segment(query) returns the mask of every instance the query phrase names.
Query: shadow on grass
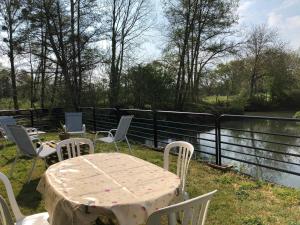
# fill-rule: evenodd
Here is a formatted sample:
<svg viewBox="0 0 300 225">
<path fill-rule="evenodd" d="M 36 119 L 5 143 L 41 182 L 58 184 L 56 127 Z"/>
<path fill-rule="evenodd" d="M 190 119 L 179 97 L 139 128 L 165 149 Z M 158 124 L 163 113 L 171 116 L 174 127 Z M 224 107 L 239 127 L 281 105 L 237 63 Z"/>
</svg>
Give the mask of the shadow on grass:
<svg viewBox="0 0 300 225">
<path fill-rule="evenodd" d="M 16 197 L 16 198 L 18 202 L 21 207 L 32 208 L 37 208 L 39 205 L 42 199 L 42 197 L 40 193 L 36 190 L 39 180 L 40 179 L 34 179 L 36 180 L 32 180 L 28 183 L 26 182 L 22 187 L 19 193 Z"/>
</svg>

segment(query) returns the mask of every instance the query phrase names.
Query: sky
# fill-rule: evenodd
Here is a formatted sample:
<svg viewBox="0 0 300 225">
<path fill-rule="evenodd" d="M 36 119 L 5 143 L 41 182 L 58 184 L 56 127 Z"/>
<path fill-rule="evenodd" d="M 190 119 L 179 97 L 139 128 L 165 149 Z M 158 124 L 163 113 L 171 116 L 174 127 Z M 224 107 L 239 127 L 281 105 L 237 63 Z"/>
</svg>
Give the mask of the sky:
<svg viewBox="0 0 300 225">
<path fill-rule="evenodd" d="M 286 42 L 291 49 L 296 50 L 300 50 L 300 0 L 241 0 L 237 11 L 239 18 L 238 24 L 236 25 L 239 30 L 245 30 L 259 24 L 264 24 L 277 31 L 282 41 Z M 153 0 L 156 28 L 151 31 L 147 41 L 141 47 L 140 51 L 146 60 L 155 59 L 160 57 L 162 50 L 165 45 L 164 30 L 163 24 L 164 24 L 163 12 L 161 0 Z"/>
<path fill-rule="evenodd" d="M 282 41 L 286 42 L 291 49 L 300 50 L 300 0 L 240 0 L 240 4 L 237 12 L 239 16 L 238 24 L 236 25 L 238 30 L 245 30 L 257 24 L 265 24 L 272 28 L 276 29 Z M 139 62 L 148 61 L 159 59 L 166 44 L 166 28 L 165 30 L 166 22 L 164 16 L 162 0 L 151 0 L 153 11 L 151 17 L 153 21 L 153 29 L 147 32 L 147 34 L 140 47 L 136 52 L 137 57 Z M 8 67 L 9 62 L 6 56 L 0 56 L 0 63 Z"/>
</svg>

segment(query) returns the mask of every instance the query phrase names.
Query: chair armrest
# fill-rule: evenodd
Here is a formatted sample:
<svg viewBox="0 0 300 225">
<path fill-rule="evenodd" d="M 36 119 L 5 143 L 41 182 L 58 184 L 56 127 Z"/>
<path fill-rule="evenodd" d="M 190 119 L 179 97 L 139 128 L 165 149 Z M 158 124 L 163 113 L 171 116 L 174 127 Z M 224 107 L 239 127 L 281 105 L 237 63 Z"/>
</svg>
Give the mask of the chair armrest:
<svg viewBox="0 0 300 225">
<path fill-rule="evenodd" d="M 109 131 L 96 131 L 95 137 L 95 141 L 100 133 L 105 133 L 112 137 L 113 137 L 113 134 Z"/>
<path fill-rule="evenodd" d="M 26 129 L 27 133 L 34 133 L 38 134 L 38 129 L 36 128 L 31 127 L 27 127 Z"/>
<path fill-rule="evenodd" d="M 112 133 L 117 131 L 117 129 L 116 129 L 112 129 L 108 131 L 112 134 L 114 134 Z"/>
<path fill-rule="evenodd" d="M 37 150 L 37 155 L 39 155 L 39 154 L 43 149 L 45 143 L 41 142 L 40 146 Z"/>
</svg>

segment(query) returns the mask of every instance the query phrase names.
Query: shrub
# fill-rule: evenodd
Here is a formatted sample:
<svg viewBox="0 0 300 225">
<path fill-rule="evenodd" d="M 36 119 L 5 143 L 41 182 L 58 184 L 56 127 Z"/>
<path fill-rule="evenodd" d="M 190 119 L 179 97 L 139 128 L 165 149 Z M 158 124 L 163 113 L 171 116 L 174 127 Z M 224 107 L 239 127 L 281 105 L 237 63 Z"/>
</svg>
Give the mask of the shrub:
<svg viewBox="0 0 300 225">
<path fill-rule="evenodd" d="M 293 117 L 299 119 L 300 119 L 300 111 L 298 111 L 298 113 L 297 111 Z"/>
<path fill-rule="evenodd" d="M 300 90 L 298 89 L 293 89 L 291 90 L 287 92 L 286 91 L 286 96 L 284 100 L 281 101 L 283 102 L 280 102 L 281 105 L 286 107 L 289 108 L 294 108 L 292 109 L 300 107 L 300 100 L 299 102 L 300 96 Z"/>
<path fill-rule="evenodd" d="M 258 95 L 259 96 L 253 96 L 252 98 L 248 99 L 246 106 L 246 110 L 251 111 L 269 110 L 275 106 L 269 101 L 262 97 Z"/>
</svg>

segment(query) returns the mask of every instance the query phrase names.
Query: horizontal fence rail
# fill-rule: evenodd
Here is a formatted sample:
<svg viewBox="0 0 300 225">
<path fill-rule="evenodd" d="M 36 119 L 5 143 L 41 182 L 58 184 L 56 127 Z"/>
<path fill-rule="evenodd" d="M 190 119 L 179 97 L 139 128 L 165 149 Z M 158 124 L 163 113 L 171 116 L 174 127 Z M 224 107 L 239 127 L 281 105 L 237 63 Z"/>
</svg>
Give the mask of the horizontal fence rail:
<svg viewBox="0 0 300 225">
<path fill-rule="evenodd" d="M 271 117 L 259 116 L 229 115 L 224 114 L 218 118 L 220 138 L 218 142 L 219 144 L 219 149 L 220 159 L 226 159 L 263 168 L 294 175 L 300 176 L 300 120 L 292 118 Z M 245 126 L 234 127 L 236 121 Z M 252 124 L 259 122 L 260 126 L 256 127 Z"/>
<path fill-rule="evenodd" d="M 94 131 L 108 130 L 117 128 L 119 120 L 122 115 L 134 115 L 130 128 L 128 132 L 128 137 L 133 141 L 139 142 L 155 148 L 162 148 L 171 141 L 180 140 L 184 140 L 189 142 L 195 146 L 196 157 L 200 157 L 203 159 L 221 166 L 221 165 L 235 162 L 239 164 L 257 167 L 285 173 L 300 176 L 300 120 L 290 118 L 255 116 L 233 115 L 224 115 L 218 116 L 207 113 L 179 112 L 175 111 L 129 109 L 86 107 L 81 107 L 77 109 L 83 113 L 83 121 L 89 131 Z M 64 122 L 64 114 L 65 110 L 62 108 L 54 108 L 52 109 L 40 109 L 18 110 L 14 111 L 4 110 L 0 111 L 0 116 L 5 116 L 9 115 L 14 116 L 19 124 L 26 126 L 35 127 L 47 131 L 57 131 Z"/>
</svg>

